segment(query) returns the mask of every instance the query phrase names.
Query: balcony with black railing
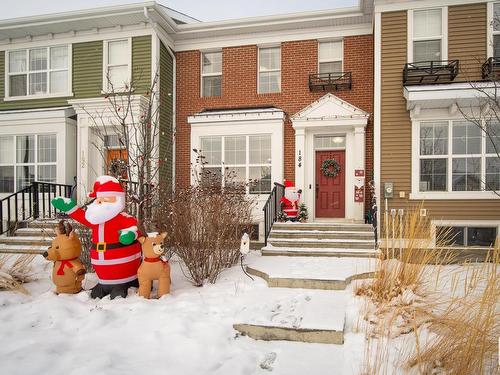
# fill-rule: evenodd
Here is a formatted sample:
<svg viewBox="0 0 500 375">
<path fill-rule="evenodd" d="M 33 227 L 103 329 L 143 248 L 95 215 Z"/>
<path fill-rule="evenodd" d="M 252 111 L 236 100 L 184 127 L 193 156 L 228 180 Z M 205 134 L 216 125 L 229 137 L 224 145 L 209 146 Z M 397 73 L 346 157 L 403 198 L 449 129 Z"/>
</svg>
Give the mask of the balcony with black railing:
<svg viewBox="0 0 500 375">
<path fill-rule="evenodd" d="M 309 74 L 309 87 L 310 91 L 341 90 L 350 90 L 352 87 L 352 72 L 336 72 L 334 73 L 329 73 Z"/>
<path fill-rule="evenodd" d="M 482 66 L 482 78 L 486 80 L 498 80 L 500 77 L 500 57 L 491 57 L 486 60 L 486 61 Z"/>
<path fill-rule="evenodd" d="M 453 81 L 459 73 L 459 60 L 445 60 L 443 61 L 426 61 L 410 63 L 405 64 L 403 72 L 403 85 L 419 85 L 441 83 L 448 83 Z"/>
</svg>

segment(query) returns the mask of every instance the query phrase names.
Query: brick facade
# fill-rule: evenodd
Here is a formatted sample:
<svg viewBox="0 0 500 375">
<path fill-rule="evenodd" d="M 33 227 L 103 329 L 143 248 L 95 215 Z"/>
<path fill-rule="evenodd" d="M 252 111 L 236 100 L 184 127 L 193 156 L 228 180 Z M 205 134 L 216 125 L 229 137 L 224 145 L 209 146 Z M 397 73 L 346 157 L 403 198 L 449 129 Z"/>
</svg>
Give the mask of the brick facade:
<svg viewBox="0 0 500 375">
<path fill-rule="evenodd" d="M 190 183 L 190 158 L 192 150 L 190 143 L 190 126 L 187 121 L 187 117 L 205 109 L 216 109 L 244 107 L 274 106 L 283 110 L 286 115 L 284 134 L 284 175 L 286 179 L 294 180 L 295 135 L 291 124 L 290 117 L 325 94 L 326 91 L 310 92 L 308 84 L 309 74 L 317 73 L 318 65 L 318 43 L 314 40 L 283 42 L 281 46 L 281 93 L 271 94 L 257 94 L 257 57 L 258 49 L 256 45 L 222 48 L 222 93 L 220 97 L 200 98 L 200 78 L 201 56 L 200 51 L 177 52 L 177 56 L 176 157 L 176 183 L 182 187 Z M 352 90 L 332 91 L 333 94 L 371 114 L 373 109 L 373 35 L 368 35 L 344 37 L 344 71 L 352 71 Z M 367 181 L 373 177 L 373 122 L 371 117 L 366 130 L 366 161 Z"/>
</svg>

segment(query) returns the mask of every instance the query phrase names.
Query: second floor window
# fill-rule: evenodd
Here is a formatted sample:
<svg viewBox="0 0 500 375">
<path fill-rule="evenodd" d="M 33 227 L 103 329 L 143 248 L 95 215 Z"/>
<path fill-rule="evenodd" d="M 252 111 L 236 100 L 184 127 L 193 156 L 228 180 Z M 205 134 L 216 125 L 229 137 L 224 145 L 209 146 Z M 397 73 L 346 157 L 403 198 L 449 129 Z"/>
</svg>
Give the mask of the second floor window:
<svg viewBox="0 0 500 375">
<path fill-rule="evenodd" d="M 208 52 L 202 53 L 202 71 L 201 75 L 202 89 L 202 96 L 204 97 L 221 96 L 222 72 L 222 52 Z"/>
<path fill-rule="evenodd" d="M 258 71 L 258 93 L 275 93 L 280 92 L 281 88 L 281 47 L 272 47 L 270 48 L 259 48 L 258 52 L 259 54 L 258 58 L 259 62 Z"/>
<path fill-rule="evenodd" d="M 70 90 L 69 83 L 69 46 L 59 46 L 9 51 L 8 56 L 7 72 L 8 78 L 7 82 L 8 88 L 6 95 L 8 97 L 25 97 L 52 94 L 69 94 Z"/>
<path fill-rule="evenodd" d="M 442 16 L 442 9 L 426 9 L 424 10 L 417 10 L 413 12 L 413 57 L 412 62 L 434 61 L 438 61 L 442 60 L 443 53 L 442 49 L 443 43 Z"/>
<path fill-rule="evenodd" d="M 493 28 L 493 57 L 500 57 L 500 3 L 495 3 L 494 6 L 494 12 L 492 24 Z"/>
<path fill-rule="evenodd" d="M 329 42 L 320 42 L 319 45 L 318 57 L 319 61 L 319 73 L 337 73 L 342 72 L 342 60 L 343 54 L 342 41 L 331 41 Z"/>
<path fill-rule="evenodd" d="M 131 53 L 129 39 L 123 40 L 106 41 L 106 46 L 104 60 L 105 67 L 104 72 L 104 90 L 109 91 L 123 90 L 125 86 L 130 84 L 131 78 Z"/>
</svg>

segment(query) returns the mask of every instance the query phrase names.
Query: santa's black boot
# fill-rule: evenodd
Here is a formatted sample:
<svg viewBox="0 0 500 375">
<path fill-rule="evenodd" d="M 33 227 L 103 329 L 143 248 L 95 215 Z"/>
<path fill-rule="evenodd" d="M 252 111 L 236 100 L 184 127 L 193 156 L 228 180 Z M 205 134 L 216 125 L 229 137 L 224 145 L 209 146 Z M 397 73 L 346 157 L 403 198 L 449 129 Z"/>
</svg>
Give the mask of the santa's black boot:
<svg viewBox="0 0 500 375">
<path fill-rule="evenodd" d="M 119 297 L 126 298 L 128 294 L 128 288 L 131 287 L 137 287 L 139 286 L 138 282 L 138 278 L 134 280 L 123 284 L 117 284 L 113 285 L 110 294 L 110 298 L 113 299 L 117 297 Z"/>
<path fill-rule="evenodd" d="M 92 288 L 91 291 L 91 298 L 95 299 L 98 298 L 102 298 L 109 294 L 110 294 L 111 290 L 105 286 L 101 284 L 98 284 Z"/>
</svg>

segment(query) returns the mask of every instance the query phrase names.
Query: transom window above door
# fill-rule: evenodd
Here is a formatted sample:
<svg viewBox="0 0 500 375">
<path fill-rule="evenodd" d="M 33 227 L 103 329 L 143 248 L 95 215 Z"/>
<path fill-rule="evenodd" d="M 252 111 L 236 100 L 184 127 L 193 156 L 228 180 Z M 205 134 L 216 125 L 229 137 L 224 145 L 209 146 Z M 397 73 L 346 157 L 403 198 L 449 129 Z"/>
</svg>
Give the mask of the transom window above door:
<svg viewBox="0 0 500 375">
<path fill-rule="evenodd" d="M 444 31 L 443 28 L 443 9 L 441 8 L 434 9 L 414 10 L 412 14 L 412 42 L 411 51 L 413 55 L 412 62 L 440 61 L 443 60 Z"/>
<path fill-rule="evenodd" d="M 314 139 L 314 145 L 315 149 L 336 149 L 341 148 L 341 149 L 345 148 L 346 140 L 344 135 L 333 135 L 331 136 L 316 136 Z"/>
<path fill-rule="evenodd" d="M 204 168 L 206 172 L 202 177 L 202 183 L 215 183 L 225 187 L 229 184 L 240 184 L 245 187 L 247 193 L 254 194 L 265 194 L 270 193 L 271 189 L 272 174 L 271 159 L 271 135 L 266 134 L 258 135 L 214 136 L 204 137 L 200 138 L 200 147 L 205 163 Z"/>
<path fill-rule="evenodd" d="M 327 42 L 320 42 L 318 50 L 318 60 L 319 67 L 318 71 L 320 74 L 331 73 L 339 73 L 343 71 L 343 41 L 329 41 Z"/>
<path fill-rule="evenodd" d="M 419 128 L 419 192 L 437 191 L 446 192 L 473 191 L 500 191 L 500 159 L 496 150 L 500 150 L 500 123 L 494 121 L 486 122 L 482 124 L 487 130 L 486 132 L 481 129 L 478 124 L 463 120 L 447 121 L 421 122 Z"/>
<path fill-rule="evenodd" d="M 9 51 L 5 54 L 7 58 L 6 71 L 7 78 L 6 83 L 6 98 L 14 98 L 33 97 L 49 95 L 60 96 L 69 96 L 71 91 L 70 67 L 71 65 L 70 46 L 66 45 L 60 46 L 46 47 Z"/>
<path fill-rule="evenodd" d="M 201 57 L 202 61 L 201 76 L 202 96 L 205 97 L 221 96 L 222 76 L 222 51 L 216 52 L 206 52 L 202 53 Z"/>
</svg>

